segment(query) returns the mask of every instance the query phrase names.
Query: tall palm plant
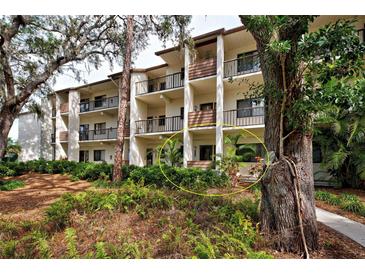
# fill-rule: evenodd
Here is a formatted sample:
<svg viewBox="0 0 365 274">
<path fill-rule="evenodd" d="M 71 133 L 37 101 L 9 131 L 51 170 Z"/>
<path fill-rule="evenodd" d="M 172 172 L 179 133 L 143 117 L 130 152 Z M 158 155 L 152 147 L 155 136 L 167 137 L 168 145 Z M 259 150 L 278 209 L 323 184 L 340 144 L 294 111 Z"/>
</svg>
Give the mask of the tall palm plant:
<svg viewBox="0 0 365 274">
<path fill-rule="evenodd" d="M 175 138 L 170 139 L 166 140 L 168 141 L 164 141 L 164 146 L 161 145 L 157 147 L 157 153 L 161 152 L 160 157 L 166 165 L 173 166 L 173 167 L 177 166 L 181 166 L 183 162 L 183 157 L 181 149 L 181 144 L 180 140 L 176 138 Z M 162 152 L 161 150 L 162 147 Z"/>
<path fill-rule="evenodd" d="M 17 160 L 19 153 L 20 155 L 21 150 L 21 146 L 15 141 L 11 138 L 8 138 L 7 145 L 5 151 L 5 155 L 4 159 L 8 161 L 13 161 Z"/>
<path fill-rule="evenodd" d="M 336 177 L 345 185 L 358 187 L 362 181 L 365 181 L 365 118 L 364 113 L 354 112 L 330 105 L 317 114 L 316 121 L 315 141 L 319 143 L 322 149 L 323 159 L 323 165 L 329 170 L 332 175 Z"/>
</svg>

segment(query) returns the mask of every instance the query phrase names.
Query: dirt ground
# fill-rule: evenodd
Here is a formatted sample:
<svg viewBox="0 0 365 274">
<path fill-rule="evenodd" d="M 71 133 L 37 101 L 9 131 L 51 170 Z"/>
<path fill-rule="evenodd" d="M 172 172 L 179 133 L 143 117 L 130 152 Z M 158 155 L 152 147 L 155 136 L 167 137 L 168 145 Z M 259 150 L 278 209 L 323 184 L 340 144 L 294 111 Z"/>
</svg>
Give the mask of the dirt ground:
<svg viewBox="0 0 365 274">
<path fill-rule="evenodd" d="M 83 181 L 72 182 L 67 176 L 31 173 L 10 179 L 18 179 L 23 180 L 26 186 L 22 188 L 10 191 L 0 191 L 0 219 L 25 220 L 39 220 L 43 218 L 45 208 L 56 199 L 65 193 L 73 193 L 83 191 L 91 187 L 90 183 Z M 320 250 L 312 254 L 312 258 L 365 258 L 365 248 L 359 245 L 350 239 L 319 223 L 320 241 Z M 99 219 L 95 229 L 103 234 L 107 231 L 112 231 L 131 230 L 138 230 L 138 235 L 146 235 L 146 237 L 158 234 L 158 227 L 153 218 L 147 221 L 142 221 L 138 222 L 136 216 L 129 216 L 125 214 L 118 213 L 113 218 L 107 218 L 100 216 L 91 220 Z M 299 256 L 294 254 L 277 252 L 273 250 L 266 250 L 277 258 L 299 258 Z M 101 236 L 87 234 L 79 234 L 80 240 L 87 242 L 87 239 Z M 252 193 L 246 191 L 237 195 L 236 200 L 245 197 L 253 197 Z M 119 220 L 123 220 L 123 225 L 114 218 L 115 217 Z M 76 227 L 81 227 L 78 223 Z M 64 246 L 58 242 L 59 246 Z"/>
<path fill-rule="evenodd" d="M 9 179 L 13 180 L 17 179 L 21 180 L 25 183 L 25 187 L 9 191 L 0 191 L 0 218 L 18 220 L 38 220 L 43 219 L 44 209 L 56 199 L 65 193 L 73 193 L 83 191 L 90 187 L 90 183 L 86 181 L 78 181 L 72 182 L 68 176 L 57 174 L 46 174 L 30 173 L 25 175 L 9 178 L 5 178 L 5 180 Z"/>
</svg>

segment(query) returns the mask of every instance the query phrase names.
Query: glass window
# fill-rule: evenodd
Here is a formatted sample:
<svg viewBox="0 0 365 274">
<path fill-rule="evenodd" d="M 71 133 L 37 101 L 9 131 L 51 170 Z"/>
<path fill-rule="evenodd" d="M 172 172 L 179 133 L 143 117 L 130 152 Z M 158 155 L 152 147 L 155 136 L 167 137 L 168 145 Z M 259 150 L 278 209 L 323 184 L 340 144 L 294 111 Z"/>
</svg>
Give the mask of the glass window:
<svg viewBox="0 0 365 274">
<path fill-rule="evenodd" d="M 105 134 L 106 132 L 106 124 L 105 122 L 103 123 L 95 123 L 94 126 L 95 134 Z"/>
<path fill-rule="evenodd" d="M 101 96 L 95 96 L 95 100 L 94 104 L 95 108 L 100 107 L 102 107 L 104 104 L 103 105 L 104 99 L 106 96 L 107 95 L 103 95 Z"/>
<path fill-rule="evenodd" d="M 79 162 L 88 162 L 89 160 L 89 151 L 85 150 L 80 150 L 79 155 Z"/>
<path fill-rule="evenodd" d="M 312 147 L 313 153 L 313 163 L 322 163 L 322 155 L 321 146 L 317 143 L 313 142 L 313 149 Z"/>
<path fill-rule="evenodd" d="M 105 161 L 105 150 L 94 150 L 94 161 Z"/>
<path fill-rule="evenodd" d="M 159 126 L 165 126 L 165 115 L 161 115 L 160 117 L 159 115 L 159 119 L 158 122 Z"/>
</svg>

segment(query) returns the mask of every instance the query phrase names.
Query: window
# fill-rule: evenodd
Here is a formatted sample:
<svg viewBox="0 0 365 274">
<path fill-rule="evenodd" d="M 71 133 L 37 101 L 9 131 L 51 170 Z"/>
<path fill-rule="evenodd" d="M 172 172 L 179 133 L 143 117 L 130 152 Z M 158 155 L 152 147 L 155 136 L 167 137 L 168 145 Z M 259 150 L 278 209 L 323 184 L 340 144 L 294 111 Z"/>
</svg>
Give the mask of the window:
<svg viewBox="0 0 365 274">
<path fill-rule="evenodd" d="M 79 134 L 79 139 L 82 140 L 88 140 L 89 138 L 89 125 L 87 124 L 81 124 L 79 128 L 80 133 Z"/>
<path fill-rule="evenodd" d="M 166 82 L 161 82 L 160 85 L 160 90 L 165 90 L 166 88 Z"/>
<path fill-rule="evenodd" d="M 95 135 L 96 134 L 105 134 L 106 132 L 106 124 L 105 122 L 103 123 L 98 123 L 94 124 Z"/>
<path fill-rule="evenodd" d="M 153 165 L 153 149 L 149 148 L 146 151 L 146 165 L 148 166 Z"/>
<path fill-rule="evenodd" d="M 87 99 L 81 99 L 80 102 L 80 112 L 90 111 L 89 110 L 89 98 L 85 98 Z"/>
<path fill-rule="evenodd" d="M 89 151 L 85 150 L 80 150 L 79 153 L 79 162 L 88 162 L 89 160 Z"/>
<path fill-rule="evenodd" d="M 216 103 L 211 102 L 213 103 L 208 103 L 200 104 L 200 110 L 203 111 L 211 110 L 215 109 Z"/>
<path fill-rule="evenodd" d="M 183 120 L 184 118 L 184 107 L 181 107 L 180 110 L 180 119 Z"/>
<path fill-rule="evenodd" d="M 148 117 L 147 118 L 147 132 L 152 132 L 153 130 L 153 118 L 154 117 L 150 116 Z"/>
<path fill-rule="evenodd" d="M 94 161 L 105 161 L 105 150 L 94 150 Z"/>
<path fill-rule="evenodd" d="M 160 117 L 159 115 L 158 125 L 161 126 L 165 126 L 165 115 L 161 115 Z"/>
<path fill-rule="evenodd" d="M 148 91 L 149 93 L 154 91 L 154 87 L 153 82 L 149 82 L 148 85 Z"/>
<path fill-rule="evenodd" d="M 323 159 L 322 160 L 322 155 L 321 146 L 317 143 L 313 142 L 313 149 L 312 147 L 313 153 L 313 163 L 322 163 Z"/>
<path fill-rule="evenodd" d="M 250 51 L 252 52 L 247 52 L 238 54 L 237 57 L 237 73 L 248 73 L 256 71 L 258 71 L 259 67 L 259 59 L 257 56 L 257 55 L 256 51 Z"/>
<path fill-rule="evenodd" d="M 213 160 L 214 148 L 216 146 L 210 145 L 201 145 L 200 148 L 200 160 L 203 161 L 208 161 Z"/>
<path fill-rule="evenodd" d="M 261 98 L 256 98 L 252 99 L 245 99 L 237 100 L 237 118 L 251 117 L 254 116 L 260 116 L 264 115 L 264 100 Z"/>
<path fill-rule="evenodd" d="M 236 151 L 236 155 L 241 156 L 243 156 L 242 160 L 240 161 L 245 162 L 257 162 L 256 157 L 259 157 L 264 158 L 265 156 L 265 150 L 262 144 L 261 143 L 257 143 L 255 144 L 248 144 L 244 145 L 240 144 L 236 145 L 237 150 Z"/>
<path fill-rule="evenodd" d="M 107 95 L 104 95 L 100 96 L 95 96 L 95 100 L 94 104 L 95 108 L 102 107 L 104 104 L 104 100 L 106 96 Z"/>
<path fill-rule="evenodd" d="M 184 81 L 185 75 L 185 69 L 183 66 L 181 69 L 181 81 Z"/>
</svg>

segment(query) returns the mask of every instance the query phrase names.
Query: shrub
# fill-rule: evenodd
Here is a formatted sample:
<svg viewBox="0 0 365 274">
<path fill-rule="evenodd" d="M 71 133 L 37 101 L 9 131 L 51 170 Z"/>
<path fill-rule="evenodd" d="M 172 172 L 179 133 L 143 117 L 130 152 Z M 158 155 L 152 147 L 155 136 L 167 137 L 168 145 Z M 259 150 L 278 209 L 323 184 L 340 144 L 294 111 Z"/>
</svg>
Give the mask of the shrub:
<svg viewBox="0 0 365 274">
<path fill-rule="evenodd" d="M 10 176 L 14 176 L 16 175 L 15 171 L 2 163 L 0 165 L 0 177 Z"/>
<path fill-rule="evenodd" d="M 315 194 L 315 198 L 318 200 L 323 201 L 329 204 L 334 205 L 340 205 L 341 201 L 341 199 L 334 194 L 324 191 L 316 191 Z"/>
<path fill-rule="evenodd" d="M 365 208 L 364 204 L 360 201 L 358 197 L 354 195 L 346 193 L 342 193 L 340 197 L 341 201 L 340 208 L 341 206 L 341 209 L 352 212 L 356 214 L 363 215 L 365 212 Z"/>
<path fill-rule="evenodd" d="M 12 180 L 8 181 L 0 181 L 0 191 L 8 191 L 23 187 L 25 186 L 24 182 L 20 180 Z"/>
</svg>

